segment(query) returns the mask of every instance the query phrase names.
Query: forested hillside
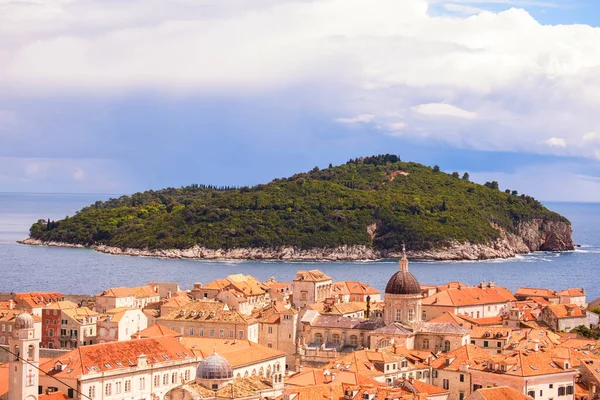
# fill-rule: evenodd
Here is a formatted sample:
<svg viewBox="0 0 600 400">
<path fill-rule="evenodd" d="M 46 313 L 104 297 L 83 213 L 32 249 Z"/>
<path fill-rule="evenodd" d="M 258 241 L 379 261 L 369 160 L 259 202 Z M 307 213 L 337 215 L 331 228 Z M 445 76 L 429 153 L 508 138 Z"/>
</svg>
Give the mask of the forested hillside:
<svg viewBox="0 0 600 400">
<path fill-rule="evenodd" d="M 440 172 L 439 167 L 432 168 L 412 162 L 402 162 L 393 154 L 351 160 L 343 165 L 310 171 L 252 187 L 218 188 L 199 185 L 145 192 L 93 204 L 72 216 L 59 221 L 40 220 L 31 227 L 30 236 L 35 239 L 85 245 L 101 244 L 123 248 L 154 249 L 186 249 L 196 245 L 210 249 L 253 248 L 275 248 L 281 246 L 293 246 L 304 249 L 356 245 L 366 245 L 382 251 L 399 248 L 404 241 L 410 249 L 431 249 L 452 241 L 476 243 L 488 243 L 500 234 L 493 224 L 513 233 L 520 222 L 535 219 L 568 222 L 565 218 L 545 208 L 534 198 L 509 191 L 500 191 L 496 182 L 480 185 L 470 182 L 467 174 Z"/>
</svg>

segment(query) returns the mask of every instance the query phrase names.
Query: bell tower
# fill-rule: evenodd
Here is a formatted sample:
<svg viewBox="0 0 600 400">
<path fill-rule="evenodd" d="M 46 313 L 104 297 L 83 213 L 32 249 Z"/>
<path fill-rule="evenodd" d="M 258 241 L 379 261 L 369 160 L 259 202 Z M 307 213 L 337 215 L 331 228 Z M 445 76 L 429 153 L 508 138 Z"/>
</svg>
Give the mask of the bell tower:
<svg viewBox="0 0 600 400">
<path fill-rule="evenodd" d="M 23 313 L 16 318 L 13 334 L 9 339 L 9 347 L 11 352 L 9 366 L 9 383 L 8 400 L 38 400 L 39 370 L 39 342 L 40 338 L 36 337 L 35 333 L 33 317 L 27 313 Z"/>
</svg>

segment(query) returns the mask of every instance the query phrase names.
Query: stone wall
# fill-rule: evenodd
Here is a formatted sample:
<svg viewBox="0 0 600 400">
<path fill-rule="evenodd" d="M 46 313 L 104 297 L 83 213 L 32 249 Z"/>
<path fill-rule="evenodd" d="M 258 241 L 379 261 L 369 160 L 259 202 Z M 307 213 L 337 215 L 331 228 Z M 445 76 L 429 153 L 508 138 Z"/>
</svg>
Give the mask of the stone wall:
<svg viewBox="0 0 600 400">
<path fill-rule="evenodd" d="M 57 349 L 52 349 L 40 348 L 39 353 L 39 358 L 46 358 L 50 359 L 58 357 L 65 354 L 71 350 Z M 0 345 L 1 350 L 0 351 L 0 365 L 9 361 L 9 354 L 6 350 L 10 348 L 6 345 Z"/>
</svg>

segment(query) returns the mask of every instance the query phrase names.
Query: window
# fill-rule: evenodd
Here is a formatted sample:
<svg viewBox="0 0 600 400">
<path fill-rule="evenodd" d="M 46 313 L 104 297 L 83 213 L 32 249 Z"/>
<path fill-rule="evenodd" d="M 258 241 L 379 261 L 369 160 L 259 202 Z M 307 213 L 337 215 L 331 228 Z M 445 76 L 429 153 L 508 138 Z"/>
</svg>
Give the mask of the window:
<svg viewBox="0 0 600 400">
<path fill-rule="evenodd" d="M 155 376 L 154 377 L 154 387 L 156 387 L 160 386 L 160 377 L 161 376 L 157 375 Z"/>
<path fill-rule="evenodd" d="M 502 347 L 502 343 L 501 342 L 497 342 L 497 346 L 498 348 Z"/>
<path fill-rule="evenodd" d="M 171 378 L 171 383 L 174 384 L 177 382 L 177 375 L 176 373 L 172 373 Z"/>
<path fill-rule="evenodd" d="M 429 349 L 429 339 L 423 339 L 423 343 L 422 345 L 423 349 Z"/>
<path fill-rule="evenodd" d="M 395 314 L 395 321 L 401 321 L 402 315 L 402 310 L 400 309 L 396 309 Z"/>
<path fill-rule="evenodd" d="M 168 374 L 164 374 L 163 377 L 163 385 L 168 385 L 169 381 L 169 377 Z"/>
<path fill-rule="evenodd" d="M 220 329 L 219 332 L 219 336 L 220 338 L 224 338 L 225 334 L 224 333 L 224 329 Z"/>
<path fill-rule="evenodd" d="M 471 344 L 475 345 L 476 343 L 476 341 L 475 340 L 471 340 Z"/>
<path fill-rule="evenodd" d="M 358 344 L 358 339 L 356 335 L 350 335 L 349 340 L 350 346 L 357 346 Z"/>
<path fill-rule="evenodd" d="M 74 389 L 69 388 L 68 390 L 67 397 L 69 398 L 73 398 L 74 396 Z"/>
<path fill-rule="evenodd" d="M 565 387 L 559 387 L 558 390 L 558 396 L 563 396 L 566 394 L 566 390 Z"/>
<path fill-rule="evenodd" d="M 459 400 L 464 400 L 465 396 L 464 398 L 464 394 L 465 393 L 461 392 L 459 394 Z"/>
<path fill-rule="evenodd" d="M 322 334 L 321 333 L 317 333 L 314 335 L 314 339 L 315 343 L 320 344 L 322 344 L 323 340 Z"/>
<path fill-rule="evenodd" d="M 199 336 L 203 336 L 203 328 L 199 328 L 198 330 L 198 334 Z"/>
<path fill-rule="evenodd" d="M 116 382 L 115 385 L 115 394 L 120 394 L 121 392 L 122 387 L 122 383 L 120 382 Z"/>
<path fill-rule="evenodd" d="M 480 316 L 480 312 L 478 310 L 477 312 L 477 318 L 481 317 Z"/>
<path fill-rule="evenodd" d="M 541 389 L 539 394 L 541 398 L 543 396 L 543 392 Z"/>
<path fill-rule="evenodd" d="M 549 384 L 549 389 L 553 389 L 553 384 Z"/>
<path fill-rule="evenodd" d="M 489 344 L 488 341 L 484 341 L 483 343 L 483 347 L 486 348 L 490 345 Z"/>
<path fill-rule="evenodd" d="M 443 386 L 442 384 L 443 388 L 444 389 L 448 390 L 449 388 L 449 380 L 447 379 L 443 379 Z"/>
<path fill-rule="evenodd" d="M 146 389 L 145 388 L 145 377 L 141 377 L 139 380 L 139 388 L 142 390 Z"/>
<path fill-rule="evenodd" d="M 273 346 L 272 342 L 268 342 L 267 345 L 268 348 L 272 348 Z"/>
<path fill-rule="evenodd" d="M 438 378 L 438 372 L 437 370 L 433 370 L 433 378 Z"/>
<path fill-rule="evenodd" d="M 473 391 L 475 391 L 482 388 L 482 385 L 476 384 L 474 384 L 473 387 Z"/>
<path fill-rule="evenodd" d="M 194 328 L 189 328 L 189 336 L 193 336 L 194 334 Z"/>
<path fill-rule="evenodd" d="M 54 328 L 53 330 L 52 328 L 48 330 L 48 336 L 53 337 L 54 335 Z"/>
<path fill-rule="evenodd" d="M 245 331 L 241 330 L 239 331 L 238 332 L 238 339 L 243 339 L 244 337 L 244 332 Z"/>
<path fill-rule="evenodd" d="M 307 299 L 307 291 L 301 291 L 301 296 L 300 300 L 302 301 L 306 301 Z"/>
<path fill-rule="evenodd" d="M 267 331 L 268 329 L 268 334 L 272 334 L 273 332 L 272 326 L 268 326 Z"/>
<path fill-rule="evenodd" d="M 94 387 L 93 385 L 89 387 L 88 392 L 88 397 L 93 398 L 91 399 L 95 398 L 95 385 Z"/>
<path fill-rule="evenodd" d="M 566 394 L 568 395 L 572 395 L 573 393 L 573 386 L 567 386 L 566 389 Z"/>
<path fill-rule="evenodd" d="M 131 382 L 130 380 L 126 380 L 124 383 L 124 392 L 130 392 L 131 390 Z"/>
<path fill-rule="evenodd" d="M 533 398 L 535 398 L 535 391 L 529 391 L 528 393 L 528 397 L 529 396 Z"/>
<path fill-rule="evenodd" d="M 234 332 L 233 330 L 229 330 L 229 338 L 234 338 Z"/>
<path fill-rule="evenodd" d="M 444 340 L 444 352 L 449 352 L 451 348 L 451 346 L 450 341 L 446 340 L 445 342 Z"/>
<path fill-rule="evenodd" d="M 185 382 L 186 380 L 187 382 L 190 378 L 190 372 L 189 370 L 185 370 L 184 375 Z"/>
<path fill-rule="evenodd" d="M 414 317 L 414 311 L 413 309 L 409 309 L 408 312 L 408 319 L 409 321 L 413 321 Z"/>
<path fill-rule="evenodd" d="M 210 329 L 210 337 L 214 337 L 215 333 L 215 330 L 214 329 Z"/>
<path fill-rule="evenodd" d="M 424 309 L 422 312 L 422 320 L 426 320 L 426 312 Z"/>
<path fill-rule="evenodd" d="M 460 382 L 464 382 L 464 374 L 460 374 L 459 379 Z"/>
<path fill-rule="evenodd" d="M 338 334 L 333 334 L 332 339 L 333 343 L 339 345 L 341 342 L 340 335 Z"/>
<path fill-rule="evenodd" d="M 57 320 L 55 318 L 53 321 L 53 325 L 56 325 L 57 324 Z"/>
<path fill-rule="evenodd" d="M 106 383 L 105 386 L 105 395 L 110 396 L 112 393 L 112 384 L 110 383 Z"/>
</svg>

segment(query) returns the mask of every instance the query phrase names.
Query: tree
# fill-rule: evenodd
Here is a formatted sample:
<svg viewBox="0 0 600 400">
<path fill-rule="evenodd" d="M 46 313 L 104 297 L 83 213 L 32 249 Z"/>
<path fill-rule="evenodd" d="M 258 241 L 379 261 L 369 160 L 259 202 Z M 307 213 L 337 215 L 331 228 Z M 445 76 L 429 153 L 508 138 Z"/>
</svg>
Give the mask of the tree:
<svg viewBox="0 0 600 400">
<path fill-rule="evenodd" d="M 433 172 L 440 172 L 440 167 L 438 165 L 434 165 L 433 170 Z"/>
<path fill-rule="evenodd" d="M 457 172 L 453 172 L 452 175 L 452 177 L 458 179 L 459 177 L 459 173 Z"/>
<path fill-rule="evenodd" d="M 514 196 L 517 196 L 518 195 L 518 191 L 516 190 L 514 190 L 510 193 Z"/>
<path fill-rule="evenodd" d="M 470 177 L 468 173 L 469 172 L 465 172 L 462 177 L 462 180 L 469 181 Z"/>
<path fill-rule="evenodd" d="M 510 189 L 506 189 L 505 192 L 506 194 L 510 194 L 511 192 L 511 190 Z"/>
</svg>

